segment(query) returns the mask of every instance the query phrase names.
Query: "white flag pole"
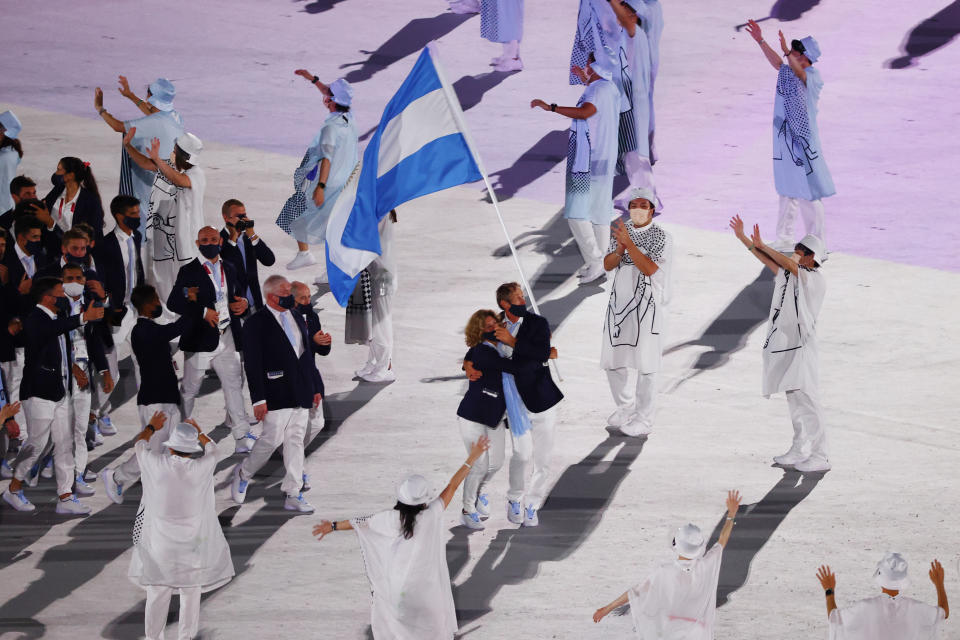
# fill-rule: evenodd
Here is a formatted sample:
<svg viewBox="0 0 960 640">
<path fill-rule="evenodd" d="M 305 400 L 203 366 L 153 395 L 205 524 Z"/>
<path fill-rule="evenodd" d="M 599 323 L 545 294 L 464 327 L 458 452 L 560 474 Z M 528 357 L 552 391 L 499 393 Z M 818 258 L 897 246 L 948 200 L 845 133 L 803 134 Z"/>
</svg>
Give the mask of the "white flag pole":
<svg viewBox="0 0 960 640">
<path fill-rule="evenodd" d="M 527 291 L 530 303 L 536 315 L 541 315 L 533 290 L 528 281 L 521 265 L 517 251 L 506 225 L 499 207 L 499 202 L 491 185 L 486 171 L 468 128 L 458 99 L 447 79 L 440 63 L 435 45 L 432 41 L 427 46 L 432 61 L 441 83 L 442 88 L 458 128 L 465 139 L 482 177 L 485 187 L 489 194 L 498 219 L 506 239 L 519 274 L 522 286 Z M 555 360 L 550 360 L 559 381 L 564 381 Z"/>
</svg>

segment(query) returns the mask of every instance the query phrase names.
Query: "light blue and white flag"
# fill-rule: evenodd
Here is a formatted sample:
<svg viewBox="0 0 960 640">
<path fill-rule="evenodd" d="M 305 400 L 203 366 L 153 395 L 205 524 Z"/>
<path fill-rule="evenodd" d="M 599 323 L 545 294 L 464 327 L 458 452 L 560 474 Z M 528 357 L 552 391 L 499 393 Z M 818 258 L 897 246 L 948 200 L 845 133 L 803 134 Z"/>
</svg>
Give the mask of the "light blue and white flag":
<svg viewBox="0 0 960 640">
<path fill-rule="evenodd" d="M 360 161 L 345 185 L 330 216 L 326 233 L 327 274 L 331 290 L 340 305 L 346 306 L 361 271 L 381 253 L 378 222 L 395 207 L 415 198 L 451 187 L 484 179 L 472 150 L 459 103 L 452 88 L 443 76 L 432 45 L 428 45 L 423 51 L 407 78 L 386 107 L 379 125 L 370 140 Z"/>
</svg>

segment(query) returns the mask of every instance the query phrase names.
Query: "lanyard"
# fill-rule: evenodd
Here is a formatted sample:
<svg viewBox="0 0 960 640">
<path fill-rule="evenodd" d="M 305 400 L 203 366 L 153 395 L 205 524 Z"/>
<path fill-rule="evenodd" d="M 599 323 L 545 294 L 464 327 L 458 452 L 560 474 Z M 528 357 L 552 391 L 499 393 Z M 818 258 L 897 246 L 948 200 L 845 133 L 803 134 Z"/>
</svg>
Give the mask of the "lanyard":
<svg viewBox="0 0 960 640">
<path fill-rule="evenodd" d="M 65 195 L 61 197 L 59 202 L 58 213 L 58 218 L 62 220 L 62 215 L 63 207 L 65 200 Z M 77 201 L 71 202 L 70 211 L 71 214 L 75 212 L 76 202 Z"/>
<path fill-rule="evenodd" d="M 221 293 L 225 287 L 225 279 L 223 266 L 221 263 L 220 270 L 220 286 L 217 293 Z M 212 277 L 212 272 L 210 268 L 204 263 L 203 267 L 207 274 Z M 215 284 L 215 278 L 214 281 Z"/>
</svg>

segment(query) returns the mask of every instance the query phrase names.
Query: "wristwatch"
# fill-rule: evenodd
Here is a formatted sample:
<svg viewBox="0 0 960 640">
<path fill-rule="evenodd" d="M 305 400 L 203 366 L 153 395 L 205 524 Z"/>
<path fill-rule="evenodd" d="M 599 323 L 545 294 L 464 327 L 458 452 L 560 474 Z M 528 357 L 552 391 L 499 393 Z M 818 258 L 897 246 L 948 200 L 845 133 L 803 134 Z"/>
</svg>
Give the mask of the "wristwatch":
<svg viewBox="0 0 960 640">
<path fill-rule="evenodd" d="M 154 425 L 148 423 L 145 428 L 150 430 L 152 434 L 153 433 L 156 433 L 156 428 L 152 426 Z"/>
<path fill-rule="evenodd" d="M 337 523 L 336 521 L 332 521 L 332 531 L 336 531 L 337 529 Z"/>
<path fill-rule="evenodd" d="M 825 590 L 825 596 L 828 597 L 832 596 L 834 595 L 834 591 L 832 588 L 830 589 Z"/>
<path fill-rule="evenodd" d="M 318 187 L 325 190 L 326 186 L 327 185 L 323 182 L 318 182 Z"/>
</svg>

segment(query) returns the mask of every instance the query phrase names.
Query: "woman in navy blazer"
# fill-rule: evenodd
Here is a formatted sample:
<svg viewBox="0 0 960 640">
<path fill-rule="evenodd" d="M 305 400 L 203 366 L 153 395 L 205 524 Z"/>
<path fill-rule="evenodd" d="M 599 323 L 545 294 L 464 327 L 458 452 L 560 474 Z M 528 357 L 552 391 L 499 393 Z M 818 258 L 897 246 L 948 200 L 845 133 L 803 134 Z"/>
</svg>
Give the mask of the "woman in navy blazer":
<svg viewBox="0 0 960 640">
<path fill-rule="evenodd" d="M 499 355 L 493 334 L 498 325 L 498 317 L 493 310 L 478 310 L 470 318 L 464 330 L 466 343 L 470 348 L 464 359 L 473 363 L 474 367 L 483 371 L 482 377 L 470 383 L 457 411 L 460 433 L 468 450 L 478 438 L 485 436 L 490 439 L 490 447 L 473 465 L 464 482 L 462 520 L 465 526 L 474 529 L 484 529 L 479 517 L 489 515 L 489 503 L 484 488 L 504 463 L 506 428 L 502 428 L 506 407 L 503 389 L 503 373 L 516 373 L 516 366 L 513 361 Z"/>
<path fill-rule="evenodd" d="M 43 200 L 53 219 L 60 228 L 60 233 L 80 223 L 90 224 L 94 231 L 94 242 L 99 243 L 103 236 L 104 216 L 100 193 L 92 171 L 87 163 L 76 157 L 63 157 L 58 164 L 57 170 L 52 177 L 54 187 Z"/>
</svg>

